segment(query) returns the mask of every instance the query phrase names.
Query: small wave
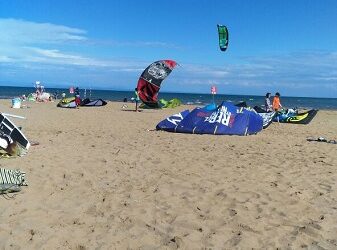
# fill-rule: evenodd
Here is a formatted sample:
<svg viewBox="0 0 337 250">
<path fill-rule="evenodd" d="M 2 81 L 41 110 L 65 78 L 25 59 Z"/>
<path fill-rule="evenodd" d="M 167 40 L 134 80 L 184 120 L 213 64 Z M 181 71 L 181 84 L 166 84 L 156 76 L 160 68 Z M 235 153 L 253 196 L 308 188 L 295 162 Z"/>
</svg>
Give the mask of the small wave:
<svg viewBox="0 0 337 250">
<path fill-rule="evenodd" d="M 12 99 L 14 97 L 12 96 L 0 96 L 0 99 Z"/>
</svg>

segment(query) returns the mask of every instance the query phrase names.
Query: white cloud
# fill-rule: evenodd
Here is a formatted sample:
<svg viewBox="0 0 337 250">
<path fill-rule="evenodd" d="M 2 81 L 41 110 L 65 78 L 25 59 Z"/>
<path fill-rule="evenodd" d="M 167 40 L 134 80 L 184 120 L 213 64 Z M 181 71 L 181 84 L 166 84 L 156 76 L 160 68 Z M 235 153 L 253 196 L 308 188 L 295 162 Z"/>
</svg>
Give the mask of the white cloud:
<svg viewBox="0 0 337 250">
<path fill-rule="evenodd" d="M 73 41 L 83 41 L 88 39 L 85 37 L 86 31 L 80 29 L 59 25 L 48 23 L 37 23 L 23 20 L 13 19 L 0 19 L 0 27 L 1 33 L 0 40 L 0 44 L 25 44 L 23 45 L 32 44 L 50 44 L 66 42 Z"/>
<path fill-rule="evenodd" d="M 105 46 L 122 47 L 153 47 L 171 49 L 182 49 L 182 47 L 172 43 L 163 42 L 155 41 L 134 41 L 130 42 L 128 41 L 123 41 L 99 40 L 91 40 L 87 42 L 90 44 Z"/>
<path fill-rule="evenodd" d="M 229 71 L 227 67 L 223 67 L 206 65 L 188 64 L 181 66 L 182 70 L 183 71 L 188 74 L 192 74 L 198 76 L 202 75 L 207 76 L 214 78 L 220 77 L 224 77 L 229 74 Z"/>
<path fill-rule="evenodd" d="M 79 29 L 47 23 L 38 23 L 14 19 L 0 19 L 0 28 L 1 32 L 0 41 L 0 63 L 6 63 L 10 62 L 15 63 L 29 62 L 34 63 L 55 63 L 57 64 L 63 62 L 77 65 L 78 60 L 80 63 L 86 60 L 82 57 L 66 53 L 63 53 L 56 49 L 43 49 L 38 47 L 45 46 L 56 47 L 65 43 L 74 42 L 82 42 L 88 39 L 85 37 L 86 31 Z"/>
<path fill-rule="evenodd" d="M 178 73 L 173 76 L 175 80 L 190 86 L 208 86 L 212 83 L 219 86 L 226 85 L 226 88 L 231 87 L 239 89 L 240 87 L 249 89 L 252 93 L 256 92 L 258 93 L 262 90 L 267 90 L 272 91 L 277 90 L 281 91 L 285 94 L 293 95 L 297 93 L 311 95 L 307 93 L 324 93 L 325 96 L 333 95 L 337 88 L 337 56 L 336 52 L 307 51 L 299 53 L 291 53 L 283 55 L 277 55 L 254 57 L 247 57 L 242 59 L 241 63 L 233 64 L 228 63 L 222 66 L 198 65 L 189 64 L 181 67 Z"/>
<path fill-rule="evenodd" d="M 19 67 L 22 67 L 30 63 L 35 65 L 30 65 L 30 67 L 36 67 L 40 68 L 44 65 L 45 68 L 51 68 L 51 65 L 61 65 L 78 66 L 99 68 L 102 67 L 112 71 L 116 70 L 130 72 L 139 71 L 139 67 L 142 63 L 129 60 L 116 60 L 102 59 L 90 57 L 83 54 L 72 52 L 67 46 L 71 43 L 76 43 L 79 47 L 83 46 L 83 42 L 89 42 L 85 45 L 90 45 L 90 40 L 86 36 L 86 30 L 48 23 L 39 23 L 15 19 L 0 19 L 0 28 L 1 32 L 0 39 L 0 63 L 12 63 Z M 153 45 L 167 46 L 164 44 L 153 42 L 144 42 L 139 44 Z"/>
<path fill-rule="evenodd" d="M 109 66 L 109 62 L 102 61 L 78 55 L 66 53 L 62 53 L 62 52 L 56 49 L 50 49 L 52 50 L 29 47 L 25 48 L 29 50 L 40 58 L 40 62 L 50 63 L 61 64 L 80 65 L 83 66 L 97 66 L 104 67 Z"/>
<path fill-rule="evenodd" d="M 121 46 L 162 47 L 179 49 L 178 46 L 167 43 L 151 41 L 126 42 L 106 41 L 96 41 L 88 37 L 86 30 L 48 23 L 39 23 L 22 20 L 0 18 L 0 67 L 7 67 L 8 72 L 20 72 L 15 69 L 34 69 L 47 70 L 51 72 L 60 72 L 73 70 L 73 72 L 91 72 L 96 75 L 103 75 L 99 80 L 110 79 L 111 75 L 121 75 L 127 79 L 138 79 L 139 75 L 150 62 L 139 59 L 114 59 L 92 57 L 81 51 L 85 51 L 86 46 L 96 46 L 103 50 L 105 46 Z M 283 88 L 290 92 L 302 90 L 319 91 L 325 88 L 326 92 L 337 90 L 337 52 L 317 51 L 306 51 L 299 53 L 292 53 L 280 55 L 260 56 L 241 58 L 240 63 L 227 63 L 219 65 L 191 64 L 180 61 L 178 67 L 168 80 L 183 85 L 206 87 L 212 84 L 221 85 L 226 85 L 226 88 L 246 88 L 259 91 L 266 88 L 270 91 L 276 88 L 284 93 Z M 69 44 L 77 46 L 76 53 Z"/>
<path fill-rule="evenodd" d="M 12 62 L 13 60 L 9 57 L 5 55 L 0 55 L 0 62 L 9 63 L 7 62 Z"/>
</svg>

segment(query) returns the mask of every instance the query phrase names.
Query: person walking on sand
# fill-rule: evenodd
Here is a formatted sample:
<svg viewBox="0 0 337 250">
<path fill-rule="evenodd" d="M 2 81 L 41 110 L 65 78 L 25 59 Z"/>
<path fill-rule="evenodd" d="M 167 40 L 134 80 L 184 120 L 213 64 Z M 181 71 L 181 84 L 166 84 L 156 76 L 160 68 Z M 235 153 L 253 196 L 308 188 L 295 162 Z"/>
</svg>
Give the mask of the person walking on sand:
<svg viewBox="0 0 337 250">
<path fill-rule="evenodd" d="M 136 97 L 135 99 L 135 103 L 136 107 L 135 105 L 135 111 L 138 112 L 138 103 L 140 100 L 138 90 L 138 88 L 135 88 L 135 93 Z"/>
<path fill-rule="evenodd" d="M 280 100 L 280 93 L 278 92 L 276 92 L 274 97 L 273 99 L 273 103 L 272 108 L 273 106 L 274 111 L 279 111 L 282 107 Z"/>
<path fill-rule="evenodd" d="M 271 103 L 270 96 L 271 98 L 271 93 L 267 93 L 265 97 L 265 108 L 266 112 L 270 112 L 273 111 L 273 107 Z"/>
</svg>

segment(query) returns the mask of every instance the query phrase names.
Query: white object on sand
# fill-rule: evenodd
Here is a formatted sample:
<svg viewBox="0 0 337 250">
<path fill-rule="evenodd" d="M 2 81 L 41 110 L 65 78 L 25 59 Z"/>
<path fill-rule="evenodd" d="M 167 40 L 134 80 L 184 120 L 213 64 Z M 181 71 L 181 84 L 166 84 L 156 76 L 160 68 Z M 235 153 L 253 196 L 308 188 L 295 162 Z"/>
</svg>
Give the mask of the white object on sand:
<svg viewBox="0 0 337 250">
<path fill-rule="evenodd" d="M 2 113 L 2 115 L 9 117 L 17 118 L 22 119 L 26 119 L 26 117 L 15 115 L 6 113 Z"/>
</svg>

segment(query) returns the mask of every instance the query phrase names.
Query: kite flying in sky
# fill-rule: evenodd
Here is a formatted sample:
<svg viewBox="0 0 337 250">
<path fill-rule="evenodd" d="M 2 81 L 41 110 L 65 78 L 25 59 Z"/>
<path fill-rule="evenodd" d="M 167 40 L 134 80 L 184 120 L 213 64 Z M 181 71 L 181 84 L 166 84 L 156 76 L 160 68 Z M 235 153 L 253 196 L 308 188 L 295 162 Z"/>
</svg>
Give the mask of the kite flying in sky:
<svg viewBox="0 0 337 250">
<path fill-rule="evenodd" d="M 217 25 L 218 29 L 219 41 L 219 46 L 221 51 L 226 51 L 226 50 L 228 46 L 228 38 L 229 36 L 227 27 L 223 25 L 219 25 L 219 24 Z"/>
</svg>

